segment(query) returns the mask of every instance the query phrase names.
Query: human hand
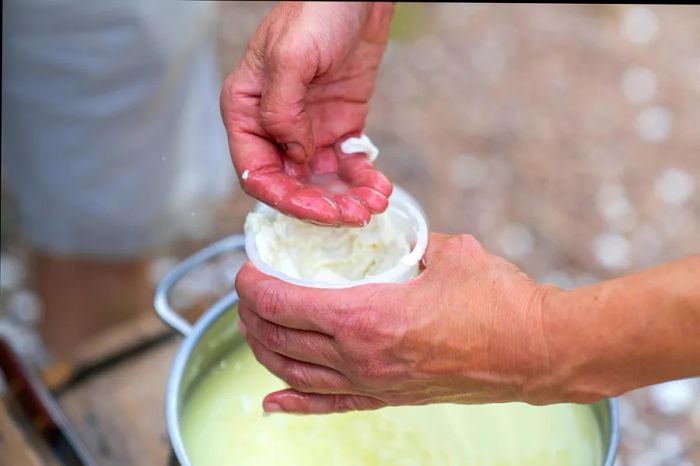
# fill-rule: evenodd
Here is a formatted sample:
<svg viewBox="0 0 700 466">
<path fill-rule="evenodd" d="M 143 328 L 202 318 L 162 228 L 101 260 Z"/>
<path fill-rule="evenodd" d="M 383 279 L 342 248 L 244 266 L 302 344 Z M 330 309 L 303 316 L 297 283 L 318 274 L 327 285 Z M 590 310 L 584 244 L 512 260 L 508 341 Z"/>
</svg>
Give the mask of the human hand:
<svg viewBox="0 0 700 466">
<path fill-rule="evenodd" d="M 510 263 L 489 253 L 472 236 L 432 234 L 425 257 L 426 269 L 416 278 L 404 284 L 376 284 L 344 289 L 318 289 L 299 287 L 262 274 L 249 263 L 245 264 L 236 278 L 241 328 L 257 359 L 273 373 L 289 384 L 291 388 L 270 394 L 263 401 L 265 410 L 306 413 L 321 413 L 378 408 L 389 405 L 411 405 L 444 402 L 473 403 L 514 401 L 549 402 L 548 383 L 549 365 L 547 340 L 543 330 L 542 309 L 544 298 L 555 289 L 537 285 Z"/>
<path fill-rule="evenodd" d="M 291 216 L 321 224 L 332 225 L 361 226 L 368 222 L 372 213 L 380 213 L 386 209 L 392 185 L 363 154 L 344 154 L 339 147 L 340 140 L 362 133 L 377 70 L 387 41 L 393 8 L 392 3 L 309 3 L 281 2 L 275 5 L 256 31 L 239 65 L 226 79 L 221 94 L 222 115 L 227 131 L 233 162 L 244 190 L 254 197 Z"/>
</svg>

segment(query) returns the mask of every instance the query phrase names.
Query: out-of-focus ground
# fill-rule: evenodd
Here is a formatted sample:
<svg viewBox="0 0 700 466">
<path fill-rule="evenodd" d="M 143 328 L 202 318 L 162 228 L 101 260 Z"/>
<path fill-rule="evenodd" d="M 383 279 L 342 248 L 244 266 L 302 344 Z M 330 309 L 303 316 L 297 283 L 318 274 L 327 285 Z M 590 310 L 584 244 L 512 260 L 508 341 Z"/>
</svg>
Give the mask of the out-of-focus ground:
<svg viewBox="0 0 700 466">
<path fill-rule="evenodd" d="M 700 8 L 693 6 L 610 6 L 399 4 L 390 44 L 382 64 L 366 129 L 381 151 L 377 164 L 390 178 L 413 194 L 426 209 L 432 230 L 472 233 L 491 250 L 510 259 L 536 279 L 569 289 L 700 251 Z M 620 398 L 622 435 L 618 466 L 700 465 L 700 381 L 686 380 L 635 391 Z M 14 217 L 3 209 L 2 303 L 0 330 L 17 333 L 18 323 L 30 324 L 40 316 L 40 304 L 26 282 L 25 253 Z M 221 62 L 225 71 L 231 70 L 270 4 L 229 2 L 221 5 Z M 213 238 L 242 231 L 242 219 L 254 202 L 238 192 L 222 208 Z M 195 245 L 166 248 L 154 267 L 155 278 Z M 28 332 L 24 344 L 32 346 L 34 337 Z M 199 292 L 206 284 L 192 285 Z"/>
</svg>

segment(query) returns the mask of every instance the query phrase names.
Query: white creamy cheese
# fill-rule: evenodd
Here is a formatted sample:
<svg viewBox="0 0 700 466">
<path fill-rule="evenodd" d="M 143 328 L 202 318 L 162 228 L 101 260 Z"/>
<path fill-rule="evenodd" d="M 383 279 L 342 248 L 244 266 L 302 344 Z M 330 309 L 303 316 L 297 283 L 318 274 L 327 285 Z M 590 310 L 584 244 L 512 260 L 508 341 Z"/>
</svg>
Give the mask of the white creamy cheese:
<svg viewBox="0 0 700 466">
<path fill-rule="evenodd" d="M 245 224 L 245 235 L 252 235 L 260 258 L 271 267 L 293 278 L 330 283 L 344 283 L 362 279 L 379 274 L 398 264 L 410 251 L 410 246 L 406 235 L 395 227 L 388 213 L 374 215 L 367 226 L 360 228 L 336 228 L 311 224 L 287 216 L 272 210 L 248 213 Z"/>
<path fill-rule="evenodd" d="M 374 162 L 377 158 L 380 150 L 372 143 L 368 136 L 363 134 L 359 137 L 351 137 L 342 142 L 340 145 L 341 150 L 346 154 L 361 153 L 365 153 L 369 162 Z"/>
</svg>

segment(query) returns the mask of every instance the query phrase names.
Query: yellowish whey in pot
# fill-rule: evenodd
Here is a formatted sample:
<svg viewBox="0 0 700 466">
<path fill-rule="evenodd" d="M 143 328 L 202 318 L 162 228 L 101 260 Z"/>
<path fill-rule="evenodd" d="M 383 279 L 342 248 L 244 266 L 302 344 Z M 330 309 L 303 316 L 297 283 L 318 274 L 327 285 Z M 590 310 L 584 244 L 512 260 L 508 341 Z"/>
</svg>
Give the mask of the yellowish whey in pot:
<svg viewBox="0 0 700 466">
<path fill-rule="evenodd" d="M 181 420 L 182 433 L 187 453 L 194 466 L 452 466 L 601 466 L 603 456 L 603 447 L 592 410 L 584 405 L 560 405 L 536 407 L 523 404 L 475 405 L 435 405 L 416 407 L 394 407 L 373 411 L 307 416 L 281 414 L 263 415 L 260 401 L 268 392 L 285 387 L 283 383 L 258 364 L 248 347 L 242 344 L 206 376 L 187 400 Z"/>
<path fill-rule="evenodd" d="M 400 231 L 391 220 L 388 213 L 374 215 L 368 225 L 362 228 L 335 228 L 316 225 L 301 221 L 271 210 L 260 212 L 252 212 L 248 214 L 245 224 L 245 235 L 255 237 L 255 246 L 261 259 L 271 267 L 293 278 L 331 283 L 344 283 L 377 275 L 393 267 L 409 254 L 410 246 L 405 234 Z"/>
</svg>

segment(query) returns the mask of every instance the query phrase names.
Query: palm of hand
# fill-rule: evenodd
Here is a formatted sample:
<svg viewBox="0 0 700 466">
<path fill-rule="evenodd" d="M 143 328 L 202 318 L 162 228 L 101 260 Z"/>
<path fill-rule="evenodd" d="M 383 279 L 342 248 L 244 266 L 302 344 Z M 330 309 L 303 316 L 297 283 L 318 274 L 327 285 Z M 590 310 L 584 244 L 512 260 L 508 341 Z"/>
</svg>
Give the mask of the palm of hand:
<svg viewBox="0 0 700 466">
<path fill-rule="evenodd" d="M 338 25 L 331 32 L 316 15 L 312 24 L 307 17 L 280 13 L 283 24 L 273 11 L 254 38 L 240 65 L 227 80 L 222 93 L 222 112 L 227 128 L 234 163 L 243 187 L 248 193 L 290 215 L 320 224 L 357 226 L 368 223 L 371 214 L 384 211 L 392 185 L 362 154 L 343 154 L 338 142 L 362 132 L 377 69 L 386 41 L 388 21 L 370 12 L 363 25 L 353 25 L 351 21 L 359 21 L 356 13 L 347 19 L 350 24 Z M 341 20 L 337 14 L 329 20 L 331 26 Z"/>
</svg>

